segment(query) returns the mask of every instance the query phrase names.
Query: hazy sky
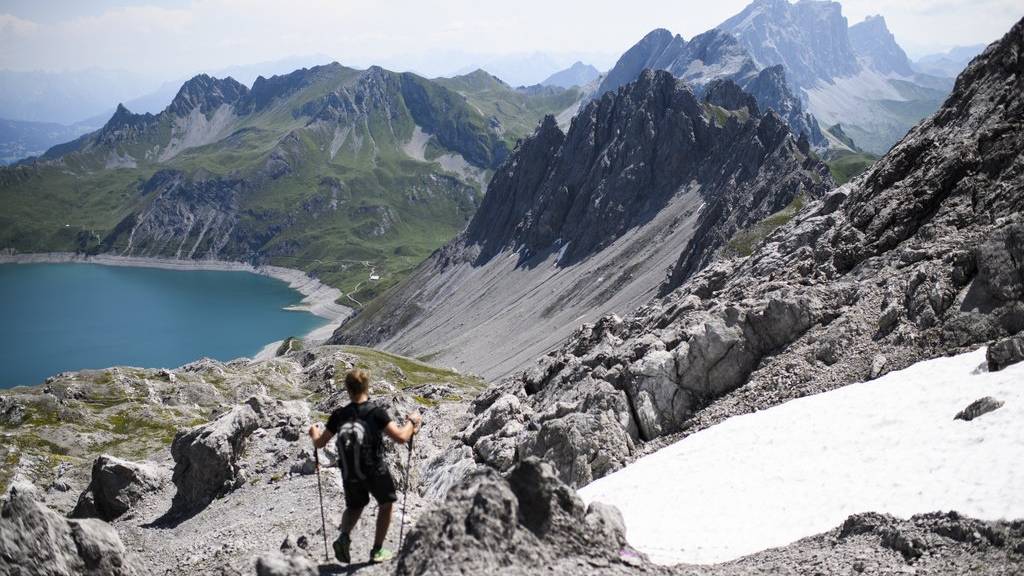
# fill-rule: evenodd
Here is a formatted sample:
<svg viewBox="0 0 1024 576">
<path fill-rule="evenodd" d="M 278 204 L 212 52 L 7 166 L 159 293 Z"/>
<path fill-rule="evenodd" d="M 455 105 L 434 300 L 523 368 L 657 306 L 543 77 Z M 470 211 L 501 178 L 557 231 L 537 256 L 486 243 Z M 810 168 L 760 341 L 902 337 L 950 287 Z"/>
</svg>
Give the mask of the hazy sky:
<svg viewBox="0 0 1024 576">
<path fill-rule="evenodd" d="M 538 52 L 582 55 L 606 69 L 620 53 L 653 28 L 663 27 L 689 38 L 712 27 L 744 8 L 748 0 L 580 0 L 576 1 L 544 0 L 479 1 L 469 0 L 153 0 L 134 2 L 123 0 L 0 0 L 0 68 L 58 70 L 92 68 L 123 69 L 167 78 L 236 65 L 277 60 L 290 56 L 320 54 L 350 65 L 363 66 L 373 63 L 434 73 L 460 67 L 467 56 Z M 844 13 L 852 24 L 875 12 L 885 16 L 898 41 L 913 56 L 961 45 L 988 43 L 1002 36 L 1024 13 L 1022 0 L 844 0 Z"/>
</svg>

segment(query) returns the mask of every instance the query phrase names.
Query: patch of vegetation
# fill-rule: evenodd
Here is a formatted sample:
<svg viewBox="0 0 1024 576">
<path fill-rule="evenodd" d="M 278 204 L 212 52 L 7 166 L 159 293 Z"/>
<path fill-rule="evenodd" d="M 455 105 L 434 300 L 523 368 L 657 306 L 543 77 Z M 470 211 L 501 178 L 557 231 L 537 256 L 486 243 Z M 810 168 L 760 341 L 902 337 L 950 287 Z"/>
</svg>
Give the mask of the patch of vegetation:
<svg viewBox="0 0 1024 576">
<path fill-rule="evenodd" d="M 844 184 L 863 173 L 876 161 L 878 157 L 868 153 L 843 151 L 835 151 L 830 153 L 826 162 L 832 174 L 833 178 L 839 186 Z"/>
<path fill-rule="evenodd" d="M 570 107 L 583 96 L 579 88 L 561 89 L 549 89 L 527 94 L 512 87 L 483 70 L 477 70 L 468 74 L 451 78 L 437 78 L 435 82 L 464 96 L 469 105 L 485 117 L 497 119 L 501 124 L 505 141 L 511 150 L 518 139 L 530 135 L 544 116 L 548 114 L 556 115 Z"/>
<path fill-rule="evenodd" d="M 420 395 L 416 395 L 413 399 L 418 404 L 427 408 L 432 408 L 438 406 L 440 402 L 425 397 Z"/>
<path fill-rule="evenodd" d="M 344 346 L 344 351 L 357 357 L 357 367 L 369 370 L 372 375 L 389 379 L 402 388 L 431 383 L 449 383 L 463 389 L 472 391 L 481 389 L 487 384 L 475 375 L 465 375 L 453 370 L 438 367 L 413 359 L 369 348 L 354 346 Z M 337 374 L 343 374 L 343 369 L 339 367 Z"/>
<path fill-rule="evenodd" d="M 45 439 L 34 433 L 24 433 L 11 436 L 13 444 L 19 448 L 22 452 L 37 453 L 48 453 L 62 455 L 67 455 L 68 451 L 67 448 Z"/>
<path fill-rule="evenodd" d="M 275 352 L 275 356 L 281 356 L 290 352 L 303 350 L 303 341 L 301 338 L 293 337 L 287 337 L 282 343 Z"/>
<path fill-rule="evenodd" d="M 742 256 L 749 256 L 757 245 L 778 228 L 787 223 L 805 206 L 805 199 L 802 195 L 798 195 L 784 208 L 761 221 L 743 230 L 738 231 L 728 243 L 725 248 L 725 253 Z"/>
<path fill-rule="evenodd" d="M 3 459 L 3 465 L 0 469 L 0 494 L 6 493 L 9 484 L 13 476 L 16 467 L 20 461 L 19 453 L 10 447 L 4 447 L 5 453 Z"/>
</svg>

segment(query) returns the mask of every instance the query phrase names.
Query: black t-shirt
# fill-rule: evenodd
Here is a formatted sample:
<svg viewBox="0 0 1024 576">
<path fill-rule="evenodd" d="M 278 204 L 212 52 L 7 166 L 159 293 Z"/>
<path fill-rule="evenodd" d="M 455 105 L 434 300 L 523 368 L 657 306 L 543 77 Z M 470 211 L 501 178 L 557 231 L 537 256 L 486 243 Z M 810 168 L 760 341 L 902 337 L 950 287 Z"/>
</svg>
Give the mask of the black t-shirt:
<svg viewBox="0 0 1024 576">
<path fill-rule="evenodd" d="M 385 428 L 392 420 L 388 413 L 384 408 L 368 401 L 359 404 L 351 403 L 332 412 L 328 420 L 326 427 L 332 434 L 336 435 L 343 424 L 348 421 L 356 419 L 362 420 L 372 434 L 372 438 L 368 439 L 372 456 L 370 456 L 378 473 L 386 469 L 383 457 L 383 433 Z"/>
</svg>

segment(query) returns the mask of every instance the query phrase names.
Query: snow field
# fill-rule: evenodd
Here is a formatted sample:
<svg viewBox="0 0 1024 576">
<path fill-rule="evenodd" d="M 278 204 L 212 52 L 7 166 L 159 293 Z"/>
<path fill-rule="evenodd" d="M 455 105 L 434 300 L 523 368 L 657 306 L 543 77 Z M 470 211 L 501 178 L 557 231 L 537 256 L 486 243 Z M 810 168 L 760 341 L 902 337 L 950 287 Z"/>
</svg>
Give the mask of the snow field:
<svg viewBox="0 0 1024 576">
<path fill-rule="evenodd" d="M 629 542 L 659 564 L 723 562 L 833 529 L 853 513 L 872 511 L 907 517 L 917 513 L 953 510 L 986 520 L 1024 518 L 1024 362 L 995 373 L 985 372 L 985 348 L 961 355 L 926 361 L 870 381 L 799 399 L 756 413 L 739 416 L 692 435 L 580 490 L 585 501 L 600 501 L 617 506 L 624 516 Z M 1006 405 L 971 422 L 954 420 L 954 415 L 975 400 L 990 395 Z"/>
</svg>

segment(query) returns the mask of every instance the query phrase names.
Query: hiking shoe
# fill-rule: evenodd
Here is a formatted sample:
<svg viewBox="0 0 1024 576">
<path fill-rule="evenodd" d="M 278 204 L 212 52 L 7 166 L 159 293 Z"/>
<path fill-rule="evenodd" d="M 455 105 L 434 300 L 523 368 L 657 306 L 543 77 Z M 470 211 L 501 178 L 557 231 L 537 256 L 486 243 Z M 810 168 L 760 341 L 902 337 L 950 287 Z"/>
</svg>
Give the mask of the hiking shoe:
<svg viewBox="0 0 1024 576">
<path fill-rule="evenodd" d="M 393 553 L 389 550 L 385 548 L 379 548 L 371 551 L 370 560 L 371 563 L 380 563 L 385 562 L 392 559 Z"/>
<path fill-rule="evenodd" d="M 338 561 L 342 563 L 351 563 L 351 558 L 350 551 L 351 541 L 349 536 L 345 534 L 341 534 L 333 543 L 333 547 L 335 555 Z"/>
</svg>

